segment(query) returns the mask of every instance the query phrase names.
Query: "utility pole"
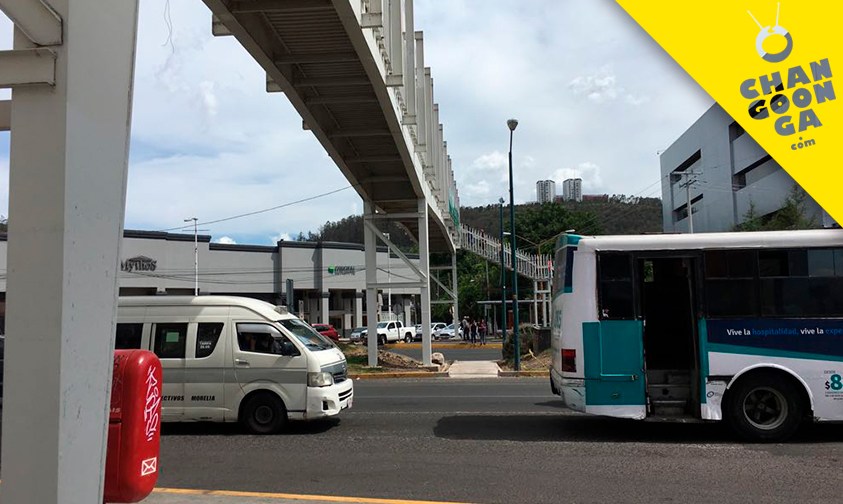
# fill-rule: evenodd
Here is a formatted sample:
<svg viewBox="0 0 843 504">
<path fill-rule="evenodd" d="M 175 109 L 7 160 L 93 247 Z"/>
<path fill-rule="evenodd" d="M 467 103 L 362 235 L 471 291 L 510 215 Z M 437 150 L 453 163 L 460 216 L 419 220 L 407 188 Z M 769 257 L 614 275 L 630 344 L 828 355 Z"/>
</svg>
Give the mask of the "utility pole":
<svg viewBox="0 0 843 504">
<path fill-rule="evenodd" d="M 696 172 L 687 171 L 679 173 L 671 174 L 671 177 L 678 181 L 684 177 L 686 181 L 680 183 L 680 187 L 684 187 L 686 189 L 687 201 L 686 205 L 688 216 L 688 227 L 690 235 L 694 233 L 693 226 L 693 218 L 691 194 L 691 188 L 698 180 L 696 177 L 700 174 Z"/>
<path fill-rule="evenodd" d="M 194 226 L 194 296 L 198 296 L 199 292 L 198 281 L 198 218 L 193 217 L 184 220 L 184 222 L 193 222 Z"/>
</svg>

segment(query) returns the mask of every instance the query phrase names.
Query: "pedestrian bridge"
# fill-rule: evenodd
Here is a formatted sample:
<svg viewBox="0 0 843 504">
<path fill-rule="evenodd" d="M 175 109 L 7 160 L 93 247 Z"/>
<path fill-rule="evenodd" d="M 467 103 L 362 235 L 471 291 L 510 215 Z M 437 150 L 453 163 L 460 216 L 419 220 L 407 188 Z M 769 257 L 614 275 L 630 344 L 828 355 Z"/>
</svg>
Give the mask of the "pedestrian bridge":
<svg viewBox="0 0 843 504">
<path fill-rule="evenodd" d="M 377 218 L 388 218 L 405 226 L 415 238 L 420 238 L 420 199 L 426 207 L 430 252 L 453 252 L 458 245 L 459 200 L 434 93 L 431 71 L 424 63 L 423 33 L 414 29 L 413 0 L 204 0 L 214 15 L 212 30 L 216 36 L 234 36 L 267 73 L 267 91 L 283 92 L 303 119 L 303 128 L 311 131 Z"/>
<path fill-rule="evenodd" d="M 501 244 L 500 240 L 489 235 L 482 231 L 471 228 L 465 225 L 460 225 L 460 238 L 461 248 L 476 254 L 490 262 L 501 265 Z M 552 280 L 553 274 L 552 257 L 548 255 L 528 253 L 522 250 L 516 250 L 516 269 L 518 274 L 537 282 L 548 282 Z M 504 262 L 507 269 L 512 270 L 512 256 L 511 249 L 507 245 L 504 249 Z"/>
</svg>

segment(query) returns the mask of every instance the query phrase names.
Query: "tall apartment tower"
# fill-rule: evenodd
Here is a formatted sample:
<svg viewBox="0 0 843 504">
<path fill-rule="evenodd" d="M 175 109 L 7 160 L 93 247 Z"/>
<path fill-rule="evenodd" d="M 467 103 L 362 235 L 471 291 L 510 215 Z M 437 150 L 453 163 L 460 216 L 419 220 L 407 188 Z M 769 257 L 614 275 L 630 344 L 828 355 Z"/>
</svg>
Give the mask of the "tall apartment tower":
<svg viewBox="0 0 843 504">
<path fill-rule="evenodd" d="M 566 179 L 563 183 L 563 199 L 567 201 L 583 202 L 582 191 L 582 179 L 578 178 Z"/>
<path fill-rule="evenodd" d="M 536 183 L 537 202 L 541 204 L 554 202 L 556 198 L 556 183 L 552 180 L 541 180 Z"/>
</svg>

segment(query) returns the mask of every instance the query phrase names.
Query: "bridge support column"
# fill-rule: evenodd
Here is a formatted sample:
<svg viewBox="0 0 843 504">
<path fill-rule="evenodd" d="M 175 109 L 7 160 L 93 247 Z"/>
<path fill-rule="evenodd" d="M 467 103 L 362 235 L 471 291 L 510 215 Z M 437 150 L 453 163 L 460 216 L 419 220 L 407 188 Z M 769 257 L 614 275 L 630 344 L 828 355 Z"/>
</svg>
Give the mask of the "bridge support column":
<svg viewBox="0 0 843 504">
<path fill-rule="evenodd" d="M 533 282 L 533 324 L 537 326 L 539 325 L 538 296 L 539 282 L 535 280 Z"/>
<path fill-rule="evenodd" d="M 368 365 L 372 367 L 377 366 L 378 362 L 377 328 L 378 320 L 377 258 L 376 238 L 374 230 L 364 225 L 364 243 L 365 255 L 366 289 L 367 334 L 368 348 Z M 374 216 L 374 209 L 370 203 L 366 202 L 364 205 L 364 218 Z"/>
<path fill-rule="evenodd" d="M 354 310 L 354 328 L 358 328 L 362 326 L 363 298 L 365 292 L 355 291 Z"/>
<path fill-rule="evenodd" d="M 452 283 L 454 323 L 455 335 L 458 335 L 460 325 L 459 302 L 458 284 L 457 263 L 457 254 L 455 250 L 451 258 L 452 263 L 451 267 Z"/>
<path fill-rule="evenodd" d="M 430 289 L 429 243 L 428 212 L 427 200 L 421 197 L 418 201 L 419 245 L 419 268 L 424 278 L 421 279 L 420 295 L 421 301 L 422 347 L 422 360 L 424 366 L 432 366 L 432 340 L 431 327 L 432 321 Z"/>
<path fill-rule="evenodd" d="M 120 257 L 125 201 L 138 0 L 87 1 L 83 0 L 14 1 L 0 0 L 0 8 L 16 21 L 14 50 L 31 50 L 39 46 L 53 57 L 53 85 L 36 84 L 14 88 L 11 109 L 12 126 L 10 160 L 7 329 L 2 436 L 2 500 L 9 503 L 66 504 L 102 502 Z"/>
</svg>

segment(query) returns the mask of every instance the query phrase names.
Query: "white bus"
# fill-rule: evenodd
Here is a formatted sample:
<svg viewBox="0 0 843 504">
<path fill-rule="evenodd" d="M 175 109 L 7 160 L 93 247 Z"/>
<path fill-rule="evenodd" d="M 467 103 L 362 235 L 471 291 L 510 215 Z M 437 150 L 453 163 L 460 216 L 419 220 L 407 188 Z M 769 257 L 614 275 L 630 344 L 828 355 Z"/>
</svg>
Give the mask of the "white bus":
<svg viewBox="0 0 843 504">
<path fill-rule="evenodd" d="M 253 433 L 266 434 L 278 431 L 288 419 L 312 420 L 336 415 L 353 403 L 353 383 L 347 376 L 347 362 L 341 350 L 307 324 L 284 310 L 262 301 L 246 298 L 218 296 L 183 297 L 179 296 L 140 296 L 119 298 L 115 347 L 119 349 L 145 349 L 155 352 L 163 366 L 162 417 L 163 422 L 190 422 L 197 421 L 240 422 Z"/>
<path fill-rule="evenodd" d="M 793 434 L 804 419 L 843 422 L 843 230 L 815 230 L 805 231 L 584 237 L 562 234 L 556 246 L 553 295 L 551 387 L 568 408 L 585 413 L 636 419 L 727 420 L 742 437 L 755 440 L 782 440 Z"/>
</svg>

